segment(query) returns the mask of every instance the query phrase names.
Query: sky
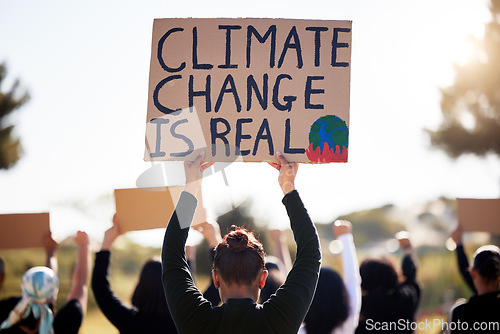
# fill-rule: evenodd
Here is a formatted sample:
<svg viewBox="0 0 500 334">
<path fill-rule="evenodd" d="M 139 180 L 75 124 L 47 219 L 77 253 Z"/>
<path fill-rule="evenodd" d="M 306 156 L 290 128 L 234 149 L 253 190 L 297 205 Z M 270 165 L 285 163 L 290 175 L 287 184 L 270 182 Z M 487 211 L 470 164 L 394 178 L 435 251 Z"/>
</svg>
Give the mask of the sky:
<svg viewBox="0 0 500 334">
<path fill-rule="evenodd" d="M 453 63 L 464 63 L 473 50 L 468 42 L 470 36 L 481 37 L 490 14 L 485 0 L 440 0 L 403 1 L 397 0 L 311 1 L 252 1 L 251 5 L 236 5 L 235 1 L 88 1 L 36 0 L 16 1 L 0 0 L 0 61 L 8 65 L 8 81 L 3 90 L 17 77 L 31 96 L 31 100 L 10 118 L 23 145 L 23 157 L 12 170 L 0 171 L 0 213 L 51 212 L 51 230 L 58 239 L 84 230 L 98 240 L 109 226 L 114 209 L 113 189 L 136 187 L 136 179 L 152 165 L 143 161 L 153 18 L 196 17 L 236 17 L 353 20 L 352 39 L 349 160 L 348 164 L 300 165 L 296 184 L 313 220 L 322 223 L 330 222 L 340 215 L 391 203 L 404 207 L 443 196 L 454 198 L 498 198 L 500 194 L 500 165 L 497 157 L 464 156 L 453 161 L 442 152 L 431 148 L 424 129 L 436 129 L 441 121 L 439 90 L 453 83 Z M 252 200 L 252 214 L 270 227 L 287 228 L 286 214 L 282 206 L 276 171 L 264 163 L 236 163 L 226 167 L 227 186 L 220 172 L 204 179 L 203 196 L 209 215 L 213 218 L 245 200 Z M 140 241 L 161 240 L 162 233 L 154 231 L 130 234 Z M 171 183 L 182 183 L 176 177 Z"/>
</svg>

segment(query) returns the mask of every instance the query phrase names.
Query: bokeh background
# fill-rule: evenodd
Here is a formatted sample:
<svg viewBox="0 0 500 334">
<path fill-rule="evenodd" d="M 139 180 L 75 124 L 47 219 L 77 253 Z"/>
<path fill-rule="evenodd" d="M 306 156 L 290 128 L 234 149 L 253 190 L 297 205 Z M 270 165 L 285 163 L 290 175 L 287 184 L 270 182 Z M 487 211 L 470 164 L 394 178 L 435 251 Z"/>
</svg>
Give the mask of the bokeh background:
<svg viewBox="0 0 500 334">
<path fill-rule="evenodd" d="M 185 17 L 248 17 L 353 20 L 352 41 L 350 132 L 349 160 L 348 164 L 302 165 L 297 178 L 297 187 L 323 239 L 324 263 L 339 268 L 340 264 L 330 224 L 339 217 L 351 219 L 360 259 L 367 252 L 390 252 L 399 257 L 393 236 L 400 229 L 410 230 L 420 261 L 419 279 L 423 282 L 422 317 L 445 316 L 449 303 L 469 294 L 458 277 L 448 237 L 456 224 L 455 198 L 498 198 L 500 193 L 500 112 L 499 1 L 478 0 L 404 1 L 393 0 L 311 1 L 124 1 L 0 0 L 0 61 L 3 65 L 0 80 L 0 97 L 11 96 L 20 106 L 0 119 L 2 166 L 0 170 L 0 213 L 51 212 L 51 231 L 61 244 L 60 258 L 63 281 L 68 284 L 75 251 L 71 238 L 78 230 L 87 230 L 93 241 L 93 249 L 97 251 L 104 231 L 110 226 L 114 208 L 113 189 L 135 187 L 137 177 L 150 167 L 143 159 L 152 24 L 154 18 Z M 236 163 L 225 168 L 227 184 L 220 172 L 206 178 L 202 191 L 209 216 L 222 222 L 240 220 L 257 229 L 265 242 L 269 228 L 287 229 L 287 221 L 276 180 L 276 171 L 263 163 Z M 158 252 L 163 234 L 161 230 L 127 233 L 116 246 L 112 283 L 122 298 L 129 300 L 140 267 L 147 257 Z M 0 252 L 7 262 L 8 283 L 0 293 L 0 299 L 19 292 L 16 281 L 28 266 L 43 263 L 43 254 L 32 250 Z M 107 332 L 91 327 L 96 323 L 114 332 L 92 302 L 82 332 Z M 197 263 L 201 286 L 206 283 L 208 269 L 205 244 L 200 242 Z M 467 233 L 466 238 L 469 256 L 477 245 L 492 240 L 489 234 Z M 192 235 L 193 245 L 198 243 L 200 236 Z M 171 183 L 182 183 L 182 179 L 174 178 Z"/>
</svg>

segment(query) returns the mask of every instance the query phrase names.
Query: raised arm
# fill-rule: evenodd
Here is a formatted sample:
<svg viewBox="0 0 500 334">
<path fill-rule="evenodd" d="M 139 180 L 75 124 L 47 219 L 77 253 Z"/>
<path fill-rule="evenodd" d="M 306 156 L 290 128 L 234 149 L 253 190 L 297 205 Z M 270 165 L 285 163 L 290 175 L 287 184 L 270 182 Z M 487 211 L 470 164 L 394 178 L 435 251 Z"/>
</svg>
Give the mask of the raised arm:
<svg viewBox="0 0 500 334">
<path fill-rule="evenodd" d="M 101 246 L 101 251 L 111 251 L 112 246 L 115 241 L 122 233 L 120 230 L 119 223 L 116 213 L 115 213 L 112 219 L 112 227 L 105 231 L 103 239 Z"/>
<path fill-rule="evenodd" d="M 209 222 L 207 221 L 191 227 L 201 233 L 211 249 L 215 248 L 222 240 L 221 231 L 220 233 L 220 228 L 217 222 Z"/>
<path fill-rule="evenodd" d="M 52 237 L 51 233 L 47 232 L 43 237 L 42 241 L 44 249 L 45 249 L 46 257 L 46 261 L 45 266 L 53 270 L 56 275 L 57 275 L 58 271 L 58 265 L 57 254 L 58 244 Z"/>
<path fill-rule="evenodd" d="M 133 330 L 135 324 L 134 320 L 138 313 L 136 309 L 125 304 L 121 300 L 112 290 L 108 278 L 108 272 L 112 246 L 115 240 L 122 234 L 119 227 L 119 223 L 116 214 L 113 217 L 113 225 L 105 232 L 100 251 L 96 254 L 95 263 L 92 276 L 92 289 L 97 303 L 99 307 L 108 320 L 120 331 Z"/>
<path fill-rule="evenodd" d="M 349 316 L 342 326 L 349 332 L 354 332 L 357 326 L 361 305 L 361 279 L 359 271 L 359 266 L 356 252 L 352 234 L 352 227 L 350 222 L 345 220 L 336 220 L 333 226 L 334 232 L 338 240 L 342 243 L 343 249 L 341 254 L 342 258 L 343 278 L 344 284 L 349 296 Z"/>
<path fill-rule="evenodd" d="M 279 171 L 278 182 L 282 190 L 284 195 L 285 195 L 292 191 L 296 189 L 295 186 L 295 180 L 299 166 L 299 163 L 289 163 L 281 153 L 277 152 L 276 156 L 278 160 L 278 163 L 268 163 L 273 167 Z"/>
<path fill-rule="evenodd" d="M 197 204 L 196 195 L 200 189 L 203 171 L 212 164 L 203 161 L 205 154 L 200 154 L 194 161 L 186 161 L 184 165 L 186 177 L 186 184 L 166 229 L 162 250 L 162 280 L 167 303 L 173 320 L 179 332 L 196 332 L 201 330 L 210 317 L 211 303 L 205 299 L 196 287 L 187 262 L 185 251 L 185 245 L 190 225 L 192 221 Z M 196 313 L 196 321 L 190 321 Z"/>
<path fill-rule="evenodd" d="M 414 250 L 410 241 L 408 232 L 403 231 L 396 234 L 396 238 L 397 238 L 404 255 L 402 261 L 402 271 L 404 278 L 404 280 L 400 286 L 399 291 L 402 297 L 406 300 L 405 305 L 411 308 L 411 312 L 414 316 L 420 299 L 420 287 L 416 280 L 417 270 L 417 265 Z"/>
<path fill-rule="evenodd" d="M 209 222 L 207 221 L 192 227 L 194 229 L 198 231 L 203 235 L 209 246 L 209 250 L 210 260 L 212 264 L 215 253 L 214 248 L 222 241 L 222 237 L 220 232 L 220 228 L 217 222 Z M 207 289 L 203 293 L 203 297 L 212 303 L 212 306 L 217 306 L 221 302 L 220 295 L 218 290 L 215 286 L 213 280 L 213 276 L 210 279 L 210 284 Z"/>
<path fill-rule="evenodd" d="M 402 272 L 404 276 L 404 283 L 410 282 L 414 282 L 416 280 L 417 268 L 414 256 L 414 251 L 409 238 L 409 233 L 405 231 L 396 233 L 396 238 L 399 242 L 400 248 L 403 252 L 402 267 Z"/>
<path fill-rule="evenodd" d="M 457 264 L 459 272 L 469 288 L 477 295 L 477 291 L 475 287 L 473 282 L 472 277 L 469 271 L 469 262 L 465 253 L 462 240 L 463 240 L 463 230 L 461 226 L 457 224 L 457 228 L 452 232 L 450 236 L 456 245 L 455 253 L 456 253 Z"/>
<path fill-rule="evenodd" d="M 73 275 L 71 289 L 67 297 L 67 301 L 75 299 L 78 300 L 82 308 L 83 313 L 86 313 L 88 297 L 88 283 L 90 259 L 89 240 L 87 233 L 82 231 L 78 231 L 74 239 L 78 247 L 78 256 L 76 266 Z"/>
<path fill-rule="evenodd" d="M 283 262 L 286 272 L 290 270 L 292 266 L 292 262 L 289 250 L 288 249 L 286 241 L 286 237 L 283 232 L 279 229 L 274 229 L 270 231 L 271 239 L 273 240 L 273 244 L 275 248 L 275 252 L 273 255 Z"/>
<path fill-rule="evenodd" d="M 292 268 L 289 273 L 285 282 L 269 300 L 263 304 L 272 327 L 278 332 L 297 332 L 308 310 L 313 298 L 319 274 L 321 255 L 319 240 L 316 230 L 295 188 L 295 178 L 299 164 L 287 162 L 283 156 L 278 153 L 277 157 L 279 164 L 270 164 L 279 171 L 278 181 L 284 194 L 283 203 L 286 207 L 297 248 L 296 258 Z"/>
</svg>

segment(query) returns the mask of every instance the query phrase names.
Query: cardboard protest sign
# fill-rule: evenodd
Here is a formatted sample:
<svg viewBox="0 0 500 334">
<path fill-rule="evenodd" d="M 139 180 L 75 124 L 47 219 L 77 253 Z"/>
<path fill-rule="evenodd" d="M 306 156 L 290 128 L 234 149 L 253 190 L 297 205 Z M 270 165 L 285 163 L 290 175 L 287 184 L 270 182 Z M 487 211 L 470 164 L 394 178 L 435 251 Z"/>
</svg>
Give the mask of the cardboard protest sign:
<svg viewBox="0 0 500 334">
<path fill-rule="evenodd" d="M 274 152 L 279 151 L 291 162 L 347 162 L 349 122 L 351 56 L 351 21 L 276 19 L 213 19 L 178 18 L 154 20 L 146 129 L 146 141 L 145 160 L 192 160 L 204 149 L 207 153 L 207 159 L 214 161 L 276 161 Z"/>
<path fill-rule="evenodd" d="M 465 199 L 457 198 L 457 209 L 458 223 L 462 226 L 464 231 L 488 232 L 493 234 L 500 235 L 500 199 Z"/>
<path fill-rule="evenodd" d="M 4 214 L 0 215 L 0 249 L 17 249 L 24 248 L 43 247 L 42 241 L 45 234 L 50 232 L 50 224 L 49 213 L 32 213 L 28 214 Z"/>
<path fill-rule="evenodd" d="M 115 189 L 115 196 L 116 212 L 120 227 L 122 232 L 138 230 L 143 230 L 159 228 L 165 228 L 174 210 L 184 186 L 177 186 L 171 187 L 120 189 Z M 202 201 L 201 195 L 197 195 L 198 203 L 192 225 L 198 224 L 206 220 L 205 212 Z"/>
</svg>

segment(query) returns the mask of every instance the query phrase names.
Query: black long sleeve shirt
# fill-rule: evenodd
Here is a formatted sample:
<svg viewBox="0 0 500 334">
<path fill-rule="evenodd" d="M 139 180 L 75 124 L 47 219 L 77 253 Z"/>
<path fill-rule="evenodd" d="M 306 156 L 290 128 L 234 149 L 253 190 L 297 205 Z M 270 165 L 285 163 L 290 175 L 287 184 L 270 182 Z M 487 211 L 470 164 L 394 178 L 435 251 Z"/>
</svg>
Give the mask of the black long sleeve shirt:
<svg viewBox="0 0 500 334">
<path fill-rule="evenodd" d="M 318 279 L 321 256 L 318 235 L 296 190 L 292 191 L 283 198 L 297 246 L 297 255 L 294 265 L 282 287 L 265 304 L 257 304 L 251 299 L 230 299 L 220 306 L 215 307 L 206 299 L 196 287 L 188 267 L 184 249 L 189 229 L 180 226 L 188 226 L 192 219 L 197 203 L 196 198 L 187 192 L 183 192 L 168 225 L 165 236 L 162 253 L 163 275 L 162 279 L 167 300 L 173 319 L 180 333 L 237 333 L 241 334 L 250 333 L 297 333 L 311 303 Z"/>
<path fill-rule="evenodd" d="M 420 299 L 420 287 L 416 280 L 417 267 L 413 259 L 412 255 L 405 255 L 402 260 L 402 270 L 403 274 L 406 278 L 404 282 L 396 287 L 394 291 L 387 291 L 381 290 L 369 292 L 362 297 L 362 303 L 359 324 L 356 330 L 355 334 L 371 333 L 375 332 L 380 333 L 412 333 L 411 326 L 407 326 L 409 322 L 413 322 Z"/>
<path fill-rule="evenodd" d="M 101 251 L 96 254 L 95 263 L 92 276 L 92 288 L 96 302 L 103 313 L 110 322 L 118 329 L 121 334 L 150 333 L 177 333 L 175 326 L 171 318 L 143 312 L 134 307 L 126 305 L 111 289 L 108 279 L 108 271 L 110 259 L 110 251 Z"/>
</svg>

